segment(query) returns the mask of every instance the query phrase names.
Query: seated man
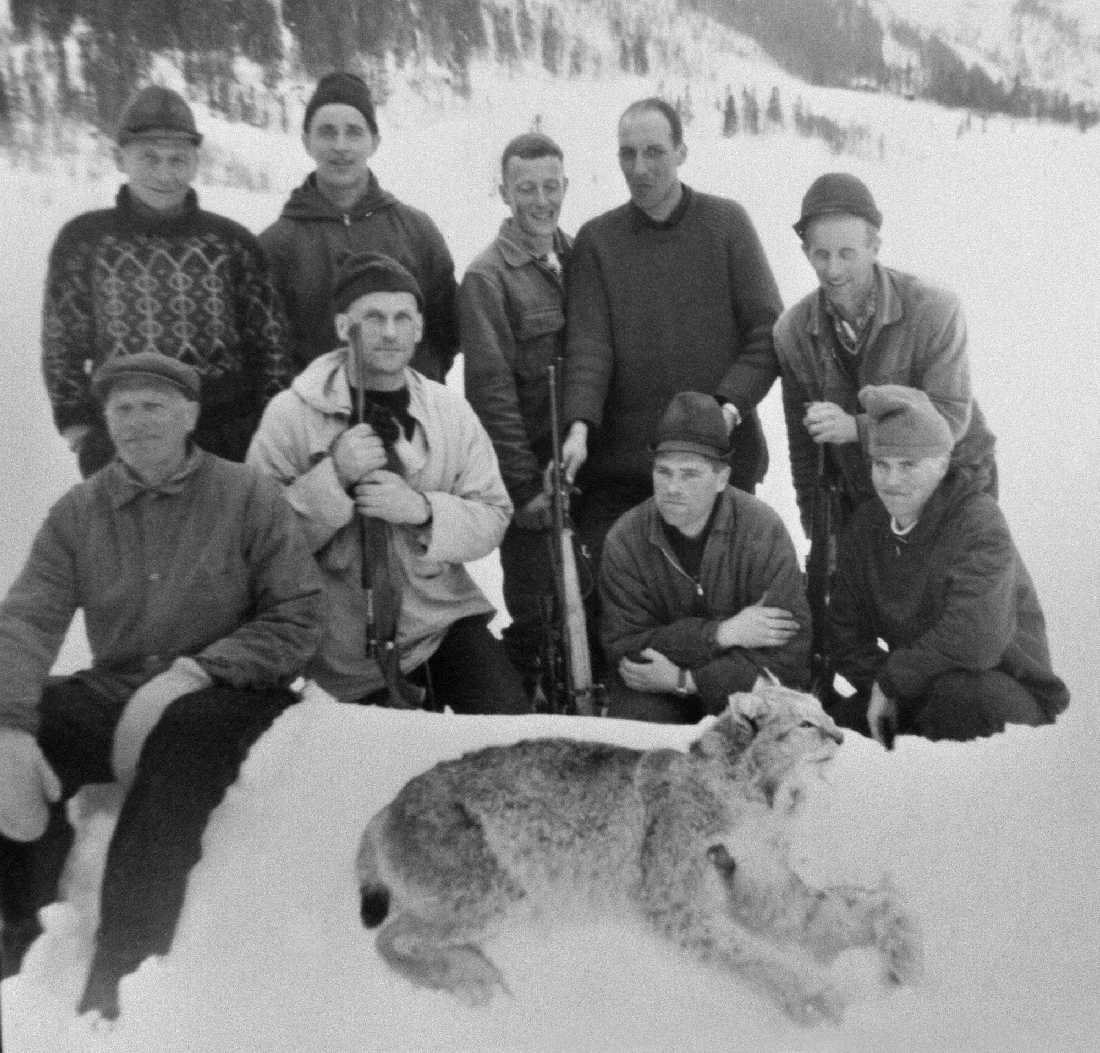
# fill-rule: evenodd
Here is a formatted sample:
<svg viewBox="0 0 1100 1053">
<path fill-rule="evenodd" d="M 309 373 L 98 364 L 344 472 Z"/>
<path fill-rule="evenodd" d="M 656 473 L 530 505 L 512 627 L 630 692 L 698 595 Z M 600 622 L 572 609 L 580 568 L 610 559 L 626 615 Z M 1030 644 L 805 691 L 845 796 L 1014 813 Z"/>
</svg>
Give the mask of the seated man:
<svg viewBox="0 0 1100 1053">
<path fill-rule="evenodd" d="M 610 668 L 608 716 L 684 724 L 724 709 L 731 691 L 748 690 L 765 669 L 792 688 L 807 685 L 810 623 L 799 564 L 792 542 L 778 515 L 762 501 L 729 485 L 730 440 L 723 410 L 713 396 L 685 391 L 674 396 L 658 425 L 653 450 L 653 496 L 623 515 L 609 531 L 600 570 L 601 635 Z"/>
<path fill-rule="evenodd" d="M 463 565 L 486 555 L 499 545 L 512 510 L 489 438 L 469 404 L 459 395 L 407 367 L 423 331 L 423 298 L 416 278 L 396 261 L 375 253 L 348 256 L 338 273 L 333 294 L 337 332 L 344 344 L 314 360 L 266 409 L 247 460 L 279 480 L 304 529 L 324 576 L 327 618 L 322 643 L 307 673 L 338 700 L 407 706 L 433 701 L 459 712 L 519 712 L 527 710 L 521 679 L 486 626 L 494 611 Z M 360 401 L 366 410 L 363 421 L 356 421 Z"/>
<path fill-rule="evenodd" d="M 5 976 L 18 972 L 26 948 L 40 930 L 36 910 L 56 898 L 58 878 L 72 837 L 60 804 L 85 784 L 120 780 L 130 786 L 106 857 L 96 952 L 81 1007 L 116 1016 L 118 980 L 148 956 L 169 950 L 191 866 L 199 858 L 205 821 L 235 777 L 249 746 L 296 697 L 285 686 L 298 675 L 319 641 L 320 581 L 298 527 L 277 488 L 253 469 L 206 454 L 188 440 L 199 413 L 200 377 L 190 366 L 154 352 L 111 359 L 93 374 L 91 389 L 99 401 L 117 456 L 104 470 L 70 490 L 50 511 L 19 577 L 0 606 L 0 893 Z M 83 608 L 93 667 L 62 679 L 47 676 L 77 609 Z"/>
<path fill-rule="evenodd" d="M 841 544 L 827 636 L 836 668 L 856 689 L 855 695 L 832 705 L 837 721 L 889 744 L 895 731 L 934 739 L 969 739 L 1003 730 L 1006 723 L 1037 725 L 1051 722 L 1069 703 L 1065 685 L 1051 670 L 1045 627 L 1036 592 L 995 501 L 970 474 L 951 467 L 953 440 L 949 424 L 922 390 L 894 385 L 865 386 L 858 394 L 866 415 L 872 481 L 879 499 L 860 506 Z"/>
</svg>

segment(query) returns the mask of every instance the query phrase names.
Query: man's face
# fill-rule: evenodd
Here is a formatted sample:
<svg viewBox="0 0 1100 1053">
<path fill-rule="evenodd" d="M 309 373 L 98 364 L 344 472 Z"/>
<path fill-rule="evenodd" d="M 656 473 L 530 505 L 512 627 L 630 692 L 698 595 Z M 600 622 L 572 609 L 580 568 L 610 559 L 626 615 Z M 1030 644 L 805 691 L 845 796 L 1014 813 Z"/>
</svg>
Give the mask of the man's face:
<svg viewBox="0 0 1100 1053">
<path fill-rule="evenodd" d="M 127 178 L 130 191 L 144 206 L 159 212 L 170 213 L 179 212 L 197 172 L 198 164 L 198 149 L 191 141 L 175 138 L 150 138 L 136 140 L 118 148 L 116 154 L 117 167 Z"/>
<path fill-rule="evenodd" d="M 656 455 L 652 472 L 656 507 L 663 520 L 689 537 L 697 536 L 705 526 L 717 496 L 727 485 L 730 469 L 722 463 L 694 453 L 682 452 L 664 452 Z"/>
<path fill-rule="evenodd" d="M 644 110 L 625 115 L 619 122 L 619 162 L 633 202 L 647 213 L 662 214 L 664 206 L 673 198 L 678 182 L 678 169 L 686 157 L 686 146 L 682 143 L 678 146 L 673 143 L 672 129 L 666 117 L 658 111 Z"/>
<path fill-rule="evenodd" d="M 341 103 L 331 103 L 319 107 L 313 115 L 308 130 L 302 134 L 303 144 L 316 165 L 318 182 L 325 186 L 341 189 L 354 188 L 367 183 L 369 169 L 367 164 L 377 148 L 379 139 L 372 131 L 363 114 L 353 106 Z"/>
<path fill-rule="evenodd" d="M 864 218 L 843 214 L 823 216 L 813 220 L 806 231 L 803 250 L 815 272 L 825 297 L 844 314 L 853 316 L 866 301 L 874 282 L 874 267 L 880 242 L 877 234 Z"/>
<path fill-rule="evenodd" d="M 568 182 L 565 176 L 562 160 L 554 155 L 528 159 L 512 156 L 507 161 L 500 190 L 502 199 L 508 205 L 517 224 L 524 233 L 533 238 L 542 239 L 553 236 L 556 230 Z"/>
<path fill-rule="evenodd" d="M 403 372 L 422 336 L 423 323 L 415 298 L 410 292 L 372 292 L 360 297 L 351 304 L 347 311 L 336 316 L 337 334 L 350 345 L 353 328 L 357 327 L 361 337 L 363 386 L 380 390 L 400 386 L 404 383 Z M 355 376 L 355 365 L 348 375 Z"/>
<path fill-rule="evenodd" d="M 937 456 L 924 458 L 876 457 L 872 459 L 871 470 L 872 484 L 887 510 L 900 527 L 906 528 L 916 522 L 927 503 L 946 473 L 950 458 Z"/>
<path fill-rule="evenodd" d="M 106 425 L 119 457 L 142 477 L 154 477 L 178 464 L 185 457 L 187 437 L 194 429 L 199 413 L 199 404 L 186 398 L 182 392 L 171 384 L 142 379 L 119 380 L 111 389 L 103 406 Z"/>
</svg>

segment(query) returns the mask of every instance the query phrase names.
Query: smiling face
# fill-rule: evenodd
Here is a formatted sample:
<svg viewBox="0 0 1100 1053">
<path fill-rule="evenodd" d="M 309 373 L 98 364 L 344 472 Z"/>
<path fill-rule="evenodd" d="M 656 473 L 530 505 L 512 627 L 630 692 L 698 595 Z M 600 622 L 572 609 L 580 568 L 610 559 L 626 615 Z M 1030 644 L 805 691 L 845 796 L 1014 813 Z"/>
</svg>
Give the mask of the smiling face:
<svg viewBox="0 0 1100 1053">
<path fill-rule="evenodd" d="M 151 137 L 134 140 L 117 149 L 116 162 L 119 169 L 127 178 L 130 192 L 140 203 L 157 212 L 176 213 L 180 210 L 197 172 L 198 162 L 198 149 L 191 141 L 177 137 L 155 138 Z"/>
<path fill-rule="evenodd" d="M 871 475 L 874 488 L 889 513 L 901 528 L 907 528 L 917 521 L 927 503 L 946 473 L 950 460 L 949 455 L 921 458 L 889 457 L 884 456 L 874 457 L 871 464 Z"/>
<path fill-rule="evenodd" d="M 189 399 L 174 385 L 150 379 L 134 379 L 117 381 L 109 392 L 104 403 L 104 419 L 119 458 L 146 481 L 157 481 L 166 477 L 186 458 L 187 438 L 195 427 L 200 408 L 198 403 Z"/>
<path fill-rule="evenodd" d="M 351 344 L 354 329 L 358 331 L 361 357 L 355 355 L 354 350 L 349 354 L 349 377 L 365 388 L 376 390 L 396 390 L 404 385 L 404 369 L 412 357 L 423 330 L 422 318 L 415 298 L 410 292 L 371 292 L 356 299 L 346 311 L 336 316 L 336 330 L 341 339 Z M 357 373 L 360 363 L 363 372 Z"/>
<path fill-rule="evenodd" d="M 316 110 L 302 139 L 306 150 L 315 163 L 318 189 L 327 196 L 355 196 L 365 190 L 369 180 L 368 163 L 378 146 L 379 138 L 372 131 L 364 115 L 355 107 L 342 103 L 329 103 Z"/>
<path fill-rule="evenodd" d="M 680 452 L 663 452 L 656 455 L 652 472 L 655 504 L 662 519 L 688 537 L 697 537 L 704 529 L 718 495 L 726 488 L 730 472 L 729 466 L 696 453 Z"/>
<path fill-rule="evenodd" d="M 511 210 L 514 220 L 526 237 L 537 243 L 551 242 L 557 228 L 565 193 L 568 185 L 562 160 L 555 156 L 550 155 L 534 158 L 508 157 L 500 189 L 501 197 Z"/>
<path fill-rule="evenodd" d="M 677 171 L 687 156 L 684 142 L 675 143 L 671 126 L 664 114 L 650 108 L 627 112 L 620 121 L 618 131 L 619 146 L 618 159 L 633 202 L 654 219 L 661 220 L 667 218 L 675 208 L 682 193 Z"/>
<path fill-rule="evenodd" d="M 864 218 L 839 213 L 815 218 L 807 228 L 802 248 L 815 272 L 825 296 L 846 318 L 853 319 L 867 301 L 874 284 L 874 268 L 880 243 L 877 232 Z"/>
</svg>

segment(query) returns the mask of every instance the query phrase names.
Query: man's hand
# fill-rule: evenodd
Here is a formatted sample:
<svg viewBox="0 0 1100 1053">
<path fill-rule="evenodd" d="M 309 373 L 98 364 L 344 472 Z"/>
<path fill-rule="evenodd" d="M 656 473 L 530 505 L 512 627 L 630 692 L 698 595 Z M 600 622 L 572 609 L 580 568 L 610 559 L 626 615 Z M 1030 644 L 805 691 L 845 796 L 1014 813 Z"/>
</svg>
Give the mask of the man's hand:
<svg viewBox="0 0 1100 1053">
<path fill-rule="evenodd" d="M 719 625 L 715 640 L 720 648 L 725 649 L 732 647 L 755 648 L 781 646 L 789 641 L 798 631 L 800 625 L 790 612 L 782 608 L 763 605 L 763 597 L 757 603 L 744 608 L 737 614 L 723 620 Z"/>
<path fill-rule="evenodd" d="M 179 657 L 165 671 L 149 680 L 135 691 L 127 703 L 115 731 L 112 752 L 111 765 L 117 779 L 126 786 L 132 780 L 146 739 L 170 704 L 179 697 L 212 686 L 213 680 L 193 658 Z"/>
<path fill-rule="evenodd" d="M 331 453 L 338 481 L 344 489 L 359 482 L 371 472 L 385 467 L 387 459 L 383 442 L 368 424 L 357 424 L 342 432 L 332 444 Z"/>
<path fill-rule="evenodd" d="M 393 524 L 424 525 L 430 517 L 432 512 L 430 503 L 424 494 L 412 488 L 401 475 L 385 470 L 376 470 L 367 479 L 357 484 L 354 489 L 354 497 L 356 508 L 361 515 L 379 519 Z"/>
<path fill-rule="evenodd" d="M 89 424 L 76 424 L 62 429 L 61 434 L 70 451 L 78 454 L 91 428 Z"/>
<path fill-rule="evenodd" d="M 42 753 L 34 735 L 26 731 L 0 728 L 0 833 L 13 840 L 24 842 L 37 840 L 44 833 L 49 817 L 49 803 L 59 801 L 62 790 L 61 783 Z"/>
<path fill-rule="evenodd" d="M 587 458 L 587 447 L 588 425 L 583 421 L 574 421 L 571 426 L 568 434 L 562 443 L 561 460 L 566 483 L 571 485 Z"/>
<path fill-rule="evenodd" d="M 641 652 L 642 661 L 634 661 L 627 657 L 622 658 L 619 663 L 618 670 L 625 684 L 633 690 L 651 693 L 674 693 L 679 685 L 679 668 L 665 656 L 653 648 L 647 648 Z"/>
<path fill-rule="evenodd" d="M 847 413 L 833 402 L 809 402 L 807 406 L 803 422 L 814 442 L 838 444 L 858 442 L 858 430 L 855 417 Z"/>
<path fill-rule="evenodd" d="M 877 682 L 872 686 L 867 711 L 867 721 L 873 738 L 888 750 L 893 750 L 898 722 L 898 709 L 896 701 L 885 695 Z"/>
<path fill-rule="evenodd" d="M 521 508 L 517 508 L 514 513 L 513 522 L 519 528 L 524 530 L 535 531 L 549 528 L 552 524 L 551 498 L 547 493 L 541 492 L 533 497 Z"/>
</svg>

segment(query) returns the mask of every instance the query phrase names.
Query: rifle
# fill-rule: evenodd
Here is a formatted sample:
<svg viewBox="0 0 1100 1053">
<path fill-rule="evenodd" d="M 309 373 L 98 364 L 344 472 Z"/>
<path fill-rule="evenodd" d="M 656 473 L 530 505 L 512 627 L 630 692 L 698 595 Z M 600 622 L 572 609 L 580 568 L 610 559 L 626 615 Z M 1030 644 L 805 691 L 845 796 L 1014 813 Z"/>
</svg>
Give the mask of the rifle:
<svg viewBox="0 0 1100 1053">
<path fill-rule="evenodd" d="M 422 708 L 427 693 L 406 679 L 400 668 L 396 637 L 401 595 L 389 580 L 378 580 L 389 575 L 389 562 L 392 557 L 389 547 L 386 522 L 356 513 L 360 546 L 360 579 L 366 601 L 366 654 L 375 660 L 384 678 L 391 708 L 410 709 Z M 392 415 L 384 411 L 373 412 L 368 416 L 365 404 L 362 331 L 357 322 L 349 327 L 349 341 L 356 365 L 355 406 L 355 423 L 368 423 L 382 441 L 387 453 L 387 469 L 400 470 L 394 448 L 400 427 Z"/>
<path fill-rule="evenodd" d="M 550 364 L 548 368 L 552 449 L 550 472 L 552 520 L 551 559 L 554 575 L 554 594 L 549 610 L 543 609 L 545 653 L 544 662 L 548 669 L 552 699 L 549 707 L 556 712 L 593 716 L 600 713 L 599 697 L 603 686 L 594 683 L 587 631 L 587 622 L 575 547 L 575 537 L 568 511 L 570 489 L 566 481 L 560 456 L 561 444 L 556 365 Z"/>
<path fill-rule="evenodd" d="M 827 622 L 833 578 L 836 566 L 839 488 L 825 445 L 818 446 L 818 466 L 811 513 L 811 545 L 806 565 L 807 579 L 807 595 L 812 621 L 811 690 L 825 706 L 832 699 L 834 673 L 832 659 L 828 652 Z"/>
</svg>

